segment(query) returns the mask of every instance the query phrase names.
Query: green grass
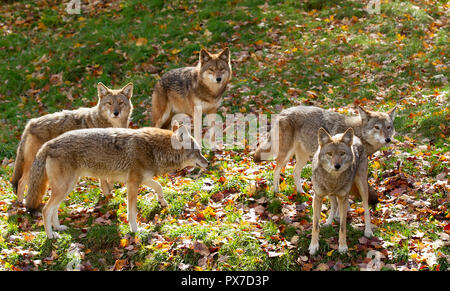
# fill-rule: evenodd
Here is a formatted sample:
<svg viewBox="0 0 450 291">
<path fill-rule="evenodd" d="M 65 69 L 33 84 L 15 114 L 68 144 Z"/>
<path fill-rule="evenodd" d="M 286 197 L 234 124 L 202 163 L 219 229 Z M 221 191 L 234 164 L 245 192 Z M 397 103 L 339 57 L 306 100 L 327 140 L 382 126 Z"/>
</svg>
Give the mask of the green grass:
<svg viewBox="0 0 450 291">
<path fill-rule="evenodd" d="M 449 246 L 442 245 L 448 220 L 448 184 L 442 184 L 448 174 L 449 147 L 448 64 L 448 28 L 444 24 L 448 5 L 443 1 L 383 1 L 380 14 L 367 14 L 364 2 L 350 1 L 187 1 L 105 1 L 105 7 L 88 8 L 79 15 L 68 15 L 62 2 L 50 7 L 37 5 L 31 0 L 5 2 L 0 13 L 0 168 L 0 270 L 65 270 L 80 258 L 82 270 L 313 270 L 321 264 L 343 262 L 343 270 L 359 270 L 371 249 L 384 253 L 383 269 L 448 269 Z M 15 199 L 9 180 L 20 137 L 28 119 L 48 113 L 96 104 L 96 82 L 117 88 L 131 81 L 134 86 L 132 123 L 137 126 L 150 126 L 151 96 L 157 79 L 169 69 L 196 64 L 201 47 L 216 51 L 226 46 L 230 47 L 233 71 L 231 86 L 225 93 L 221 113 L 278 113 L 281 109 L 300 104 L 340 109 L 347 114 L 354 114 L 354 103 L 384 111 L 398 104 L 395 126 L 399 143 L 385 148 L 371 158 L 369 181 L 378 191 L 380 203 L 372 213 L 375 234 L 381 244 L 361 243 L 363 220 L 357 211 L 361 206 L 359 199 L 354 199 L 347 227 L 349 254 L 343 255 L 337 251 L 338 226 L 321 227 L 319 255 L 309 257 L 308 250 L 311 233 L 311 167 L 306 167 L 303 171 L 305 195 L 296 194 L 291 163 L 282 174 L 284 185 L 281 193 L 272 193 L 273 168 L 271 162 L 254 164 L 246 151 L 238 147 L 225 151 L 217 158 L 213 152 L 204 152 L 213 163 L 203 172 L 180 173 L 158 177 L 169 205 L 168 209 L 162 209 L 152 191 L 142 187 L 138 201 L 139 232 L 131 234 L 126 219 L 126 188 L 118 184 L 110 201 L 102 196 L 97 179 L 83 178 L 60 208 L 60 222 L 69 227 L 57 241 L 46 240 L 41 217 L 36 219 L 12 204 Z M 199 253 L 192 245 L 197 242 L 207 245 L 209 255 Z M 51 76 L 62 73 L 62 83 L 51 84 Z M 245 171 L 252 168 L 259 169 L 249 177 Z"/>
</svg>

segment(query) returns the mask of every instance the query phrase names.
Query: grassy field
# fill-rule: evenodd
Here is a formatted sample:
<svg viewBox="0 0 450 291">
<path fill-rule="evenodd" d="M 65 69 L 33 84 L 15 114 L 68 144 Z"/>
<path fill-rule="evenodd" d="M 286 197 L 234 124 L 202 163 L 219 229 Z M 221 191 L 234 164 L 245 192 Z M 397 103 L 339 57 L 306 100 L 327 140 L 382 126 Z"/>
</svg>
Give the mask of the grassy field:
<svg viewBox="0 0 450 291">
<path fill-rule="evenodd" d="M 382 270 L 448 270 L 450 262 L 449 237 L 450 232 L 449 195 L 449 51 L 448 1 L 381 1 L 379 13 L 368 14 L 365 1 L 299 0 L 279 1 L 141 1 L 135 0 L 90 2 L 81 0 L 81 14 L 68 14 L 62 1 L 23 0 L 1 3 L 0 15 L 0 270 L 217 270 L 359 270 L 373 266 Z M 196 64 L 201 47 L 216 51 L 226 46 L 231 48 L 233 78 L 226 92 L 220 113 L 276 113 L 291 106 L 304 104 L 337 110 L 346 114 L 355 114 L 358 103 L 376 110 L 387 110 L 397 104 L 398 112 L 395 122 L 397 142 L 370 157 L 370 184 L 378 191 L 379 203 L 371 213 L 375 236 L 371 239 L 363 237 L 362 204 L 352 199 L 348 232 L 349 254 L 342 255 L 337 250 L 338 226 L 322 227 L 319 253 L 312 257 L 308 253 L 312 225 L 310 166 L 303 170 L 305 196 L 296 194 L 292 176 L 294 159 L 282 174 L 281 193 L 270 192 L 274 162 L 254 163 L 247 149 L 238 148 L 205 153 L 212 164 L 204 171 L 180 172 L 158 177 L 170 207 L 162 210 L 150 189 L 142 186 L 138 206 L 140 231 L 131 234 L 126 219 L 126 188 L 117 184 L 113 199 L 105 200 L 94 178 L 83 178 L 60 208 L 60 221 L 70 229 L 61 233 L 61 238 L 53 241 L 46 239 L 42 218 L 34 219 L 23 208 L 14 206 L 15 196 L 9 181 L 21 132 L 30 118 L 57 111 L 96 104 L 96 82 L 119 88 L 131 80 L 134 84 L 133 126 L 150 126 L 151 96 L 156 81 L 167 69 Z"/>
</svg>

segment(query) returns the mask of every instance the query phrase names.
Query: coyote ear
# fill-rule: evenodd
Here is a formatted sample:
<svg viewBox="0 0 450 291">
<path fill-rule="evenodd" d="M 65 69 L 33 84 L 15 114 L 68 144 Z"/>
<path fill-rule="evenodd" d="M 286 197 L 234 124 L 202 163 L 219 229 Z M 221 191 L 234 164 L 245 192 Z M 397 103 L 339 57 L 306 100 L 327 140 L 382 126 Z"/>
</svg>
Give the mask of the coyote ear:
<svg viewBox="0 0 450 291">
<path fill-rule="evenodd" d="M 200 52 L 200 64 L 203 64 L 209 61 L 210 59 L 211 61 L 211 56 L 208 51 L 207 51 L 204 49 L 203 48 Z"/>
<path fill-rule="evenodd" d="M 346 130 L 341 139 L 341 141 L 350 147 L 352 145 L 353 141 L 354 131 L 351 127 Z"/>
<path fill-rule="evenodd" d="M 109 89 L 101 82 L 99 82 L 97 86 L 98 91 L 98 95 L 99 99 L 100 99 L 107 95 L 109 91 Z"/>
<path fill-rule="evenodd" d="M 394 120 L 395 116 L 395 111 L 396 113 L 397 106 L 395 106 L 386 113 L 390 116 L 391 120 Z"/>
<path fill-rule="evenodd" d="M 228 47 L 227 47 L 219 54 L 219 58 L 228 63 L 230 62 L 230 51 Z"/>
<path fill-rule="evenodd" d="M 122 93 L 129 99 L 132 97 L 133 93 L 133 87 L 134 87 L 133 83 L 130 82 L 121 89 Z"/>
<path fill-rule="evenodd" d="M 179 125 L 178 121 L 175 120 L 173 124 L 172 125 L 172 131 L 175 132 L 179 129 L 180 125 Z"/>
<path fill-rule="evenodd" d="M 358 111 L 361 117 L 361 121 L 362 119 L 363 121 L 369 119 L 370 113 L 368 110 L 363 108 L 364 107 L 358 106 Z"/>
<path fill-rule="evenodd" d="M 318 131 L 318 142 L 321 147 L 326 144 L 330 142 L 331 141 L 331 137 L 328 133 L 324 128 L 320 128 Z"/>
</svg>

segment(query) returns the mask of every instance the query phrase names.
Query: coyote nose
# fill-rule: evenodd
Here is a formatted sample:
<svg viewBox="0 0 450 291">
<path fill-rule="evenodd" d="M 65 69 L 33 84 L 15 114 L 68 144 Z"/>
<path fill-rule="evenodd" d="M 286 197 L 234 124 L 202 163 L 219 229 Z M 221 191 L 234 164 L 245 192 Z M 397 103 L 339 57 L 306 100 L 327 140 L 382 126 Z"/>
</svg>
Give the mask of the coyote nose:
<svg viewBox="0 0 450 291">
<path fill-rule="evenodd" d="M 385 141 L 387 143 L 391 142 L 391 139 L 390 138 L 386 138 Z"/>
<path fill-rule="evenodd" d="M 336 170 L 340 169 L 341 165 L 339 164 L 335 164 L 334 166 Z"/>
<path fill-rule="evenodd" d="M 114 116 L 118 116 L 119 114 L 119 112 L 117 111 L 115 111 L 113 112 Z"/>
<path fill-rule="evenodd" d="M 221 77 L 217 77 L 216 80 L 217 82 L 221 82 L 222 78 Z"/>
</svg>

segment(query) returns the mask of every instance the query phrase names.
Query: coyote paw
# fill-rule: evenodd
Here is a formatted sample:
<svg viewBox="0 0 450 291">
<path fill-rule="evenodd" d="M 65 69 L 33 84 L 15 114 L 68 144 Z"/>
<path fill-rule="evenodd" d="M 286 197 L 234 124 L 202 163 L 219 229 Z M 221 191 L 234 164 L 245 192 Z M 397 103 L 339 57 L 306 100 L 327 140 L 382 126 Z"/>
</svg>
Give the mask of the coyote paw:
<svg viewBox="0 0 450 291">
<path fill-rule="evenodd" d="M 313 255 L 318 251 L 319 245 L 318 243 L 313 244 L 312 242 L 309 247 L 309 251 L 310 255 Z"/>
<path fill-rule="evenodd" d="M 53 232 L 51 232 L 47 234 L 48 239 L 56 239 L 60 238 L 60 235 L 58 233 L 51 231 Z"/>
<path fill-rule="evenodd" d="M 130 229 L 132 233 L 137 233 L 139 229 L 136 223 L 129 223 Z"/>
<path fill-rule="evenodd" d="M 338 251 L 341 253 L 347 253 L 348 249 L 347 245 L 342 245 L 344 246 L 339 246 Z"/>
<path fill-rule="evenodd" d="M 54 226 L 55 230 L 60 231 L 64 231 L 70 228 L 64 225 L 60 225 L 58 226 Z"/>
<path fill-rule="evenodd" d="M 367 230 L 367 228 L 364 233 L 364 237 L 365 236 L 369 238 L 373 236 L 373 233 L 371 229 Z"/>
</svg>

